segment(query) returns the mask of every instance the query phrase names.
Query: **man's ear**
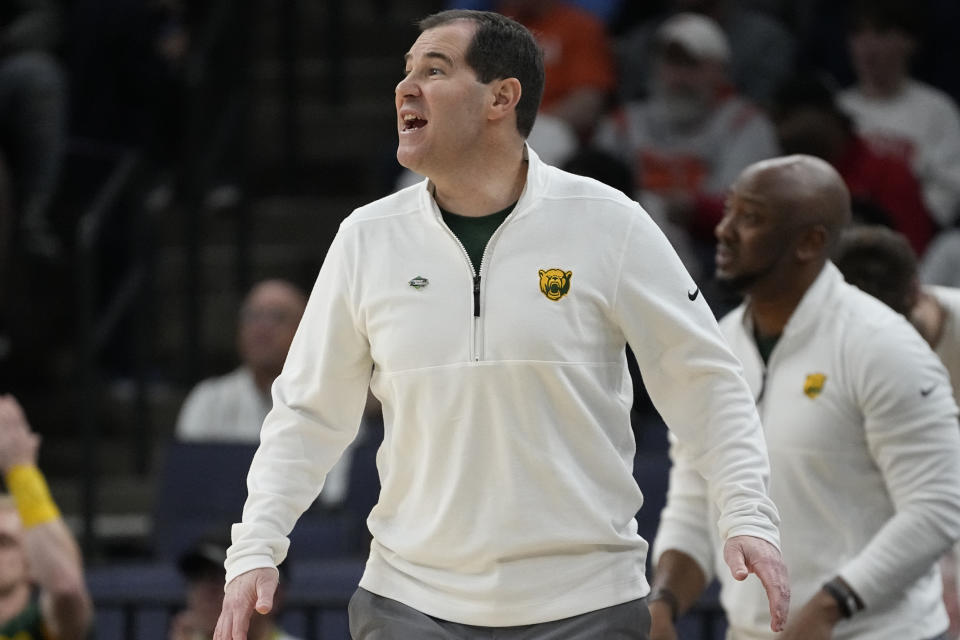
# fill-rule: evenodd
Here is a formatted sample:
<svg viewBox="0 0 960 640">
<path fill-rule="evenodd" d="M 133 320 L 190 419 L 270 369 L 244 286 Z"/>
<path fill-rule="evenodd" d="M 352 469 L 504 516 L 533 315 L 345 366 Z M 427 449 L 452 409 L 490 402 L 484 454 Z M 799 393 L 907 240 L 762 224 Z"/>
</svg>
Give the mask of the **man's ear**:
<svg viewBox="0 0 960 640">
<path fill-rule="evenodd" d="M 522 94 L 521 84 L 517 78 L 507 78 L 495 81 L 492 85 L 492 101 L 489 108 L 489 115 L 490 119 L 497 120 L 501 119 L 514 112 Z"/>
<path fill-rule="evenodd" d="M 807 262 L 820 259 L 828 250 L 827 247 L 829 240 L 829 233 L 825 226 L 821 224 L 814 224 L 803 231 L 796 246 L 795 254 L 798 260 L 802 262 Z"/>
</svg>

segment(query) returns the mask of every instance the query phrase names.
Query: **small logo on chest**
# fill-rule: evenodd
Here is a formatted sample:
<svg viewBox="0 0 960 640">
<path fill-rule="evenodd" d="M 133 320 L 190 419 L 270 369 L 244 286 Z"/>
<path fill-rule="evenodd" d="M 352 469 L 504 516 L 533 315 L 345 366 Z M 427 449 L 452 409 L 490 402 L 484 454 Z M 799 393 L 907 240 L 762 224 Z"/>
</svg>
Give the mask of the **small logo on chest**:
<svg viewBox="0 0 960 640">
<path fill-rule="evenodd" d="M 807 375 L 803 388 L 804 394 L 813 399 L 822 393 L 826 380 L 826 375 L 822 373 L 815 373 Z"/>
<path fill-rule="evenodd" d="M 568 293 L 570 288 L 572 276 L 572 271 L 565 271 L 561 269 L 551 268 L 552 269 L 539 270 L 539 283 L 541 292 L 550 300 L 554 301 L 558 301 Z"/>
<path fill-rule="evenodd" d="M 417 290 L 421 290 L 429 284 L 429 280 L 421 276 L 416 276 L 408 282 L 409 286 Z"/>
</svg>

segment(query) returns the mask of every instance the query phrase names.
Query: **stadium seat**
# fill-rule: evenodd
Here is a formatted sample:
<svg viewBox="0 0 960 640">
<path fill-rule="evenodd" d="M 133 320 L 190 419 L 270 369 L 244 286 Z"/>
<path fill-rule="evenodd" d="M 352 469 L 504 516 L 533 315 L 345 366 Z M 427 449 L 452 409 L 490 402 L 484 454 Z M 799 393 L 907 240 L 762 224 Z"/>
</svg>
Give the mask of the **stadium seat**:
<svg viewBox="0 0 960 640">
<path fill-rule="evenodd" d="M 231 523 L 239 521 L 247 494 L 246 475 L 256 448 L 254 444 L 184 442 L 174 441 L 167 445 L 158 479 L 153 514 L 152 549 L 157 560 L 174 560 L 200 537 L 211 533 L 228 531 Z"/>
</svg>

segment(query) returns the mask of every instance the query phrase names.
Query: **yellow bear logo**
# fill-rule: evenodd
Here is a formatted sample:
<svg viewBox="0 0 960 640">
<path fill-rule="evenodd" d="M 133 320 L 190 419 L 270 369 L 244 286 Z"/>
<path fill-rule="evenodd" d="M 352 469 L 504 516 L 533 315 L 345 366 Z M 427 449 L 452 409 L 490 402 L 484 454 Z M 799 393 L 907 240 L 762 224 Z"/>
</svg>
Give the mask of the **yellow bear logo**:
<svg viewBox="0 0 960 640">
<path fill-rule="evenodd" d="M 550 300 L 557 301 L 567 294 L 570 288 L 570 282 L 572 278 L 572 271 L 564 271 L 560 269 L 553 268 L 545 270 L 539 270 L 540 291 Z"/>
<path fill-rule="evenodd" d="M 803 388 L 805 395 L 812 399 L 818 396 L 822 392 L 825 385 L 826 375 L 821 373 L 814 373 L 807 376 Z"/>
</svg>

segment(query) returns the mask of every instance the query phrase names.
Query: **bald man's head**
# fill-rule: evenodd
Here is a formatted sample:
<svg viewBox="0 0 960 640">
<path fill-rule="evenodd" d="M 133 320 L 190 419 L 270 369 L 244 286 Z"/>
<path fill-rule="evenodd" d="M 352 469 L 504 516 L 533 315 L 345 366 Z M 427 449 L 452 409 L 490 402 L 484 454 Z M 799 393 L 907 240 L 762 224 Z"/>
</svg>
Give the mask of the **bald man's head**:
<svg viewBox="0 0 960 640">
<path fill-rule="evenodd" d="M 755 293 L 756 289 L 782 290 L 786 287 L 804 286 L 819 272 L 851 217 L 849 193 L 841 177 L 827 162 L 811 156 L 793 155 L 758 162 L 746 168 L 732 186 L 726 205 L 724 217 L 717 227 L 716 275 L 720 281 L 743 293 Z"/>
<path fill-rule="evenodd" d="M 820 224 L 827 233 L 828 243 L 823 256 L 828 256 L 830 250 L 839 238 L 841 232 L 851 221 L 851 203 L 849 191 L 842 177 L 829 163 L 817 157 L 797 154 L 760 161 L 746 168 L 737 181 L 749 184 L 752 190 L 763 195 L 783 217 L 783 221 L 791 230 Z"/>
</svg>

